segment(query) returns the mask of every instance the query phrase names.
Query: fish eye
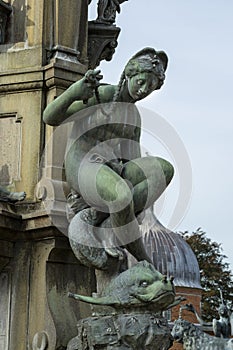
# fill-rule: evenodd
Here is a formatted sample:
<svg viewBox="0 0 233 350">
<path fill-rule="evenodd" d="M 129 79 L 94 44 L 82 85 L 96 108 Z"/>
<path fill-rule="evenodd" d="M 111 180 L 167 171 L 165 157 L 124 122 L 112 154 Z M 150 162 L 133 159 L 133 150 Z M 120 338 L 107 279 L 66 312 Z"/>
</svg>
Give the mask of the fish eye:
<svg viewBox="0 0 233 350">
<path fill-rule="evenodd" d="M 148 282 L 146 281 L 142 281 L 140 284 L 140 286 L 145 287 L 149 286 L 148 285 Z"/>
</svg>

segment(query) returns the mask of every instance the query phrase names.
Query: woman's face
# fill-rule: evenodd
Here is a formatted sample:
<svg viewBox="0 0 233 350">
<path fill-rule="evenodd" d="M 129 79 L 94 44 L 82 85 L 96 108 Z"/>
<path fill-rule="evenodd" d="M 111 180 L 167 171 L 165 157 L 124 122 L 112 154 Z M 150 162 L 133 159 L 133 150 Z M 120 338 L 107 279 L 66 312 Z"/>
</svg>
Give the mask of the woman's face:
<svg viewBox="0 0 233 350">
<path fill-rule="evenodd" d="M 142 72 L 130 78 L 128 78 L 128 90 L 131 97 L 136 101 L 140 100 L 146 97 L 158 87 L 159 80 L 157 76 L 151 72 Z"/>
</svg>

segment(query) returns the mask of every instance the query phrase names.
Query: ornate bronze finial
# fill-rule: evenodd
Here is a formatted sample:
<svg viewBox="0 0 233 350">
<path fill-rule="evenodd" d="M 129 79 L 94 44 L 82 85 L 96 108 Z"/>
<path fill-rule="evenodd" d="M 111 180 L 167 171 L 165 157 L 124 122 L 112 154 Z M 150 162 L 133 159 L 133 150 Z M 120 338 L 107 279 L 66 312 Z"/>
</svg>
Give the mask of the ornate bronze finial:
<svg viewBox="0 0 233 350">
<path fill-rule="evenodd" d="M 97 9 L 98 15 L 96 21 L 100 23 L 105 24 L 111 25 L 111 24 L 115 23 L 116 16 L 116 12 L 120 13 L 120 4 L 124 2 L 129 0 L 99 0 Z"/>
</svg>

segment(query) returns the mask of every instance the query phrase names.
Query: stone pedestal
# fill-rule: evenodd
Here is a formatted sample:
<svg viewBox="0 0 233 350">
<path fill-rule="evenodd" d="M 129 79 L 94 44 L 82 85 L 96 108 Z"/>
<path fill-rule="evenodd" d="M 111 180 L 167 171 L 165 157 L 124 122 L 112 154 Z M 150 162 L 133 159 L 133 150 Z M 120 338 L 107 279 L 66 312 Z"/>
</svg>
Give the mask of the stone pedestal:
<svg viewBox="0 0 233 350">
<path fill-rule="evenodd" d="M 157 315 L 148 313 L 133 313 L 129 314 L 122 314 L 103 316 L 98 316 L 89 318 L 82 320 L 78 323 L 78 335 L 68 343 L 67 350 L 87 350 L 91 349 L 116 350 L 140 350 L 144 349 L 149 350 L 165 350 L 169 349 L 172 343 L 172 339 L 168 325 L 165 319 Z"/>
</svg>

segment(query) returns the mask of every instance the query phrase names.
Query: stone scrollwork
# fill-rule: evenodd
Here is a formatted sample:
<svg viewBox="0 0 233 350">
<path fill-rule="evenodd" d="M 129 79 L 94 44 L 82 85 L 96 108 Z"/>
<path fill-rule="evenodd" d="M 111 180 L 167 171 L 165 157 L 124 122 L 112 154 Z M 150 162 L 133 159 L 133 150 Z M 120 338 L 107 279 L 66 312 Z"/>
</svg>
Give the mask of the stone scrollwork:
<svg viewBox="0 0 233 350">
<path fill-rule="evenodd" d="M 35 334 L 32 343 L 32 349 L 35 350 L 46 350 L 48 347 L 48 338 L 47 334 L 43 331 Z"/>
<path fill-rule="evenodd" d="M 12 11 L 12 7 L 8 4 L 1 0 L 0 1 L 0 44 L 4 44 L 6 39 L 6 30 L 7 22 L 8 18 Z"/>
</svg>

